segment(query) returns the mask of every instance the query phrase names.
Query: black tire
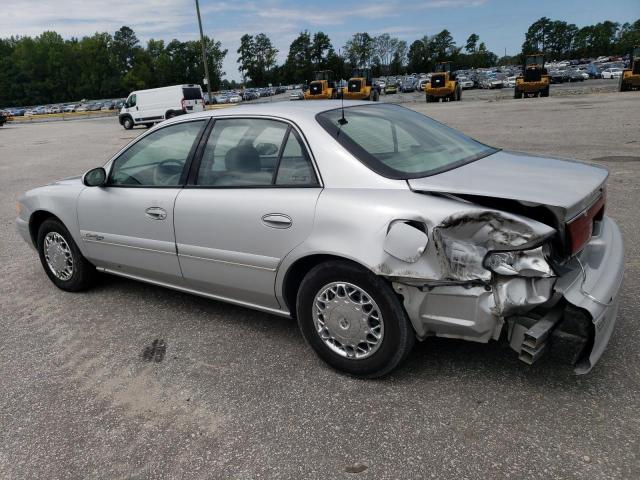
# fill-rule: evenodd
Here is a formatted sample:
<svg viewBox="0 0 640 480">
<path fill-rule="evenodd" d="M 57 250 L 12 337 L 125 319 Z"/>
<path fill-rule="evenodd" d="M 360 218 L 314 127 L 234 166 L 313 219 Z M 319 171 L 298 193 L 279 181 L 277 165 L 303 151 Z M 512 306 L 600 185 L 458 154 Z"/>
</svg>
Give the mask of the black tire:
<svg viewBox="0 0 640 480">
<path fill-rule="evenodd" d="M 147 123 L 146 122 L 145 127 L 148 129 L 152 128 L 155 125 L 152 123 Z"/>
<path fill-rule="evenodd" d="M 296 307 L 298 325 L 305 340 L 324 361 L 334 368 L 351 375 L 366 378 L 377 378 L 389 373 L 403 361 L 413 348 L 415 341 L 415 333 L 408 319 L 400 300 L 386 281 L 360 266 L 346 261 L 329 261 L 313 268 L 304 278 L 298 291 Z M 316 299 L 322 288 L 333 282 L 347 282 L 363 290 L 378 306 L 384 325 L 384 331 L 380 345 L 369 357 L 357 359 L 348 358 L 335 352 L 326 345 L 316 330 L 313 317 Z"/>
<path fill-rule="evenodd" d="M 125 117 L 122 122 L 123 127 L 127 130 L 131 130 L 133 128 L 134 124 L 134 123 L 131 117 Z"/>
<path fill-rule="evenodd" d="M 548 86 L 540 92 L 540 97 L 549 97 L 549 86 Z"/>
<path fill-rule="evenodd" d="M 625 81 L 624 83 L 624 77 L 621 76 L 620 78 L 619 85 L 619 90 L 620 92 L 624 92 L 628 90 L 627 86 Z"/>
<path fill-rule="evenodd" d="M 59 288 L 66 291 L 73 292 L 81 291 L 90 287 L 93 283 L 95 279 L 96 273 L 95 267 L 84 257 L 78 248 L 71 235 L 63 224 L 56 219 L 51 218 L 44 221 L 38 230 L 37 245 L 39 256 L 43 267 L 47 275 L 54 284 Z M 62 279 L 55 275 L 49 266 L 45 254 L 45 237 L 50 233 L 56 233 L 63 238 L 67 246 L 72 259 L 73 268 L 71 276 L 67 279 Z"/>
<path fill-rule="evenodd" d="M 522 99 L 523 96 L 523 92 L 519 91 L 516 86 L 516 88 L 514 90 L 514 99 Z"/>
<path fill-rule="evenodd" d="M 167 119 L 167 120 L 175 117 L 177 115 L 172 111 L 168 111 L 165 115 L 165 119 Z"/>
<path fill-rule="evenodd" d="M 373 95 L 373 101 L 375 102 L 379 101 L 379 92 L 376 90 L 374 90 Z"/>
<path fill-rule="evenodd" d="M 456 101 L 461 101 L 461 96 L 462 90 L 460 86 L 458 86 L 456 90 Z"/>
</svg>

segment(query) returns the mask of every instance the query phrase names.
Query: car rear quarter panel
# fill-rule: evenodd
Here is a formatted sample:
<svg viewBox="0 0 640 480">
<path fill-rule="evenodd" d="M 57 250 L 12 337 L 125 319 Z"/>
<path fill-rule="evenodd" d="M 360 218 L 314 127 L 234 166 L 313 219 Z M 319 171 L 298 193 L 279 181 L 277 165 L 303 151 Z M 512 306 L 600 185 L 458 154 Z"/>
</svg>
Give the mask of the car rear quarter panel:
<svg viewBox="0 0 640 480">
<path fill-rule="evenodd" d="M 391 278 L 418 280 L 435 280 L 448 278 L 447 263 L 443 261 L 443 253 L 434 238 L 433 231 L 449 219 L 465 215 L 478 218 L 487 212 L 517 221 L 528 226 L 533 234 L 541 238 L 553 231 L 550 227 L 524 217 L 504 213 L 446 197 L 416 193 L 409 190 L 361 189 L 337 189 L 325 188 L 321 194 L 318 202 L 313 230 L 308 239 L 289 253 L 280 266 L 276 280 L 276 292 L 279 300 L 283 300 L 283 282 L 287 271 L 296 261 L 311 255 L 323 254 L 338 256 L 357 262 L 376 274 Z M 391 224 L 397 220 L 405 220 L 425 225 L 429 239 L 424 253 L 410 262 L 393 257 L 384 250 L 384 243 Z"/>
</svg>

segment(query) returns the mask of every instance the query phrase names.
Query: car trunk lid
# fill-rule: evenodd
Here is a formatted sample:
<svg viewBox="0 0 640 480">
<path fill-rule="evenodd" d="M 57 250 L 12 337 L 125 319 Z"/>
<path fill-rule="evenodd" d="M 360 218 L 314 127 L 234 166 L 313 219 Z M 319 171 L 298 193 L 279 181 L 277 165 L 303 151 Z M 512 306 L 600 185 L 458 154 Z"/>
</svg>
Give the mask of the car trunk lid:
<svg viewBox="0 0 640 480">
<path fill-rule="evenodd" d="M 604 184 L 608 176 L 606 169 L 575 161 L 558 159 L 506 151 L 500 151 L 493 154 L 462 166 L 436 175 L 407 180 L 411 189 L 420 192 L 450 194 L 466 197 L 508 200 L 517 202 L 525 207 L 545 207 L 552 212 L 556 219 L 554 227 L 558 229 L 569 253 L 573 254 L 581 248 L 591 235 L 592 222 L 601 218 L 604 211 Z"/>
</svg>

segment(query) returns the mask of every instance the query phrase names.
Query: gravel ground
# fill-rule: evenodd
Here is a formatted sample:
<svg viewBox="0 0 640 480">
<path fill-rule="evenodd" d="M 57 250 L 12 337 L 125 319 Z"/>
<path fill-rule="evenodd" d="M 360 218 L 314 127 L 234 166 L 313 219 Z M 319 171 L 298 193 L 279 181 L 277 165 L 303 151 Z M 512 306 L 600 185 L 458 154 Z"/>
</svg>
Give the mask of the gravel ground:
<svg viewBox="0 0 640 480">
<path fill-rule="evenodd" d="M 304 343 L 293 321 L 113 277 L 104 277 L 98 287 L 82 295 L 57 291 L 44 274 L 35 253 L 22 242 L 13 226 L 15 199 L 26 189 L 97 166 L 143 129 L 125 131 L 111 119 L 6 126 L 0 129 L 0 407 L 0 478 L 22 479 L 112 478 L 337 479 L 510 478 L 631 479 L 640 478 L 640 347 L 636 324 L 640 311 L 640 251 L 638 247 L 640 188 L 640 92 L 553 96 L 545 99 L 479 101 L 442 104 L 410 103 L 414 107 L 493 146 L 592 161 L 610 168 L 608 211 L 619 223 L 626 241 L 627 267 L 617 328 L 603 358 L 590 375 L 577 377 L 570 370 L 544 359 L 533 367 L 525 366 L 508 347 L 433 338 L 419 344 L 404 366 L 382 381 L 358 381 L 325 368 Z M 145 361 L 145 353 L 163 357 L 159 338 L 167 349 L 161 362 Z"/>
</svg>

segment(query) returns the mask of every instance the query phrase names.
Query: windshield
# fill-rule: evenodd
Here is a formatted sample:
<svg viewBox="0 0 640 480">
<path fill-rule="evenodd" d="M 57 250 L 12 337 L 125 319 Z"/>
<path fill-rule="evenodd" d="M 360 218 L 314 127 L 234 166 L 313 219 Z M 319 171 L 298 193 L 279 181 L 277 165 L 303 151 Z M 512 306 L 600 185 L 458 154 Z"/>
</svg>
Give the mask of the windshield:
<svg viewBox="0 0 640 480">
<path fill-rule="evenodd" d="M 454 168 L 494 153 L 498 150 L 482 144 L 428 117 L 406 108 L 395 105 L 376 104 L 344 108 L 344 115 L 347 123 L 341 122 L 343 112 L 340 108 L 320 113 L 316 117 L 321 126 L 352 154 L 375 172 L 389 178 L 404 179 L 424 177 Z"/>
</svg>

